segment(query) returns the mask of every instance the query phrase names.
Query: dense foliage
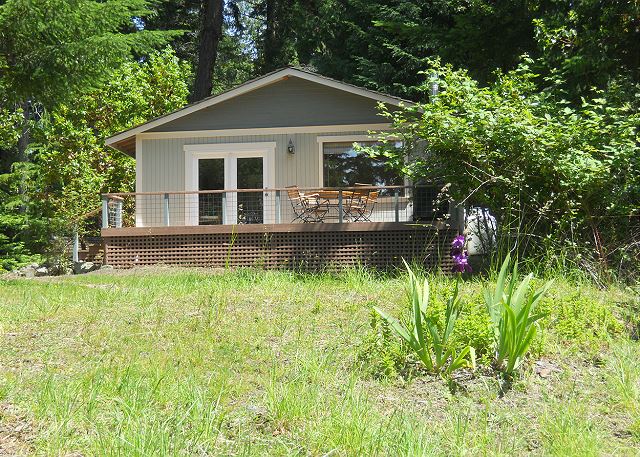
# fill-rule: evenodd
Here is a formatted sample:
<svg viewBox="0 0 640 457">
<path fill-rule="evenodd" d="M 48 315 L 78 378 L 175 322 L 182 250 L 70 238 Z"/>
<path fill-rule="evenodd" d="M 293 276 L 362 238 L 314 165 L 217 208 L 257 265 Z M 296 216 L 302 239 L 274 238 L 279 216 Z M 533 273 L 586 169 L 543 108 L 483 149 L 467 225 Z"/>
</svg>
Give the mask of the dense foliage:
<svg viewBox="0 0 640 457">
<path fill-rule="evenodd" d="M 599 258 L 598 269 L 629 266 L 638 252 L 638 119 L 640 71 L 640 7 L 637 2 L 494 0 L 421 2 L 413 0 L 258 0 L 166 0 L 158 2 L 147 0 L 8 0 L 0 4 L 0 175 L 0 254 L 6 268 L 45 251 L 54 233 L 65 231 L 52 220 L 73 221 L 94 208 L 99 190 L 131 190 L 132 160 L 104 147 L 103 139 L 111 133 L 170 111 L 189 98 L 207 96 L 285 65 L 300 65 L 338 79 L 424 103 L 392 114 L 395 130 L 410 145 L 428 146 L 428 156 L 411 155 L 412 161 L 404 165 L 404 156 L 390 155 L 391 162 L 414 178 L 442 181 L 450 196 L 469 205 L 489 206 L 511 235 L 531 234 L 520 245 L 529 255 L 563 248 L 569 259 Z M 441 92 L 434 104 L 426 103 L 432 71 L 437 71 Z M 175 54 L 155 52 L 169 43 Z M 189 68 L 201 69 L 197 79 Z"/>
<path fill-rule="evenodd" d="M 190 67 L 176 58 L 171 49 L 150 55 L 145 62 L 126 62 L 112 74 L 108 83 L 81 96 L 71 104 L 60 104 L 56 110 L 46 113 L 34 127 L 28 162 L 14 163 L 11 173 L 0 175 L 0 192 L 5 193 L 0 201 L 0 253 L 5 258 L 0 266 L 8 269 L 21 262 L 29 260 L 28 252 L 51 254 L 50 248 L 60 249 L 65 246 L 52 246 L 52 236 L 69 235 L 74 228 L 81 233 L 95 231 L 97 217 L 86 217 L 100 207 L 100 193 L 111 191 L 134 191 L 135 164 L 133 159 L 104 145 L 104 137 L 182 106 L 187 100 Z"/>
<path fill-rule="evenodd" d="M 11 101 L 20 103 L 29 100 L 51 107 L 60 101 L 69 100 L 83 89 L 94 88 L 101 82 L 106 80 L 113 68 L 133 53 L 144 53 L 168 41 L 175 32 L 138 30 L 134 33 L 123 33 L 123 30 L 136 28 L 132 18 L 151 13 L 149 0 L 111 0 L 103 2 L 84 0 L 8 0 L 0 6 L 0 67 L 2 71 L 2 84 L 7 90 L 7 96 Z"/>
<path fill-rule="evenodd" d="M 392 119 L 395 133 L 402 138 L 406 146 L 403 150 L 389 149 L 386 154 L 392 164 L 414 178 L 427 177 L 448 184 L 447 191 L 458 202 L 487 206 L 496 215 L 509 236 L 519 237 L 525 252 L 550 248 L 555 252 L 562 250 L 576 259 L 585 252 L 575 247 L 590 246 L 601 262 L 624 261 L 631 252 L 627 248 L 637 241 L 632 238 L 640 213 L 640 116 L 639 112 L 640 90 L 637 86 L 630 89 L 616 83 L 582 98 L 577 107 L 554 92 L 537 90 L 537 77 L 525 62 L 513 71 L 498 75 L 495 82 L 483 87 L 469 76 L 468 72 L 435 62 L 431 71 L 438 74 L 441 93 L 429 103 L 422 103 L 386 114 Z M 427 83 L 422 91 L 430 90 Z"/>
</svg>

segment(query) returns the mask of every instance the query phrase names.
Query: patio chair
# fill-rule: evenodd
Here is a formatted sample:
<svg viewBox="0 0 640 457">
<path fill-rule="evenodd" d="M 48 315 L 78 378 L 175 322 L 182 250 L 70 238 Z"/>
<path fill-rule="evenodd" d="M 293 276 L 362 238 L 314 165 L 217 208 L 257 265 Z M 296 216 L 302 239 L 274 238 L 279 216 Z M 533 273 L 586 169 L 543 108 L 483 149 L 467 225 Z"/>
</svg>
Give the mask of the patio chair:
<svg viewBox="0 0 640 457">
<path fill-rule="evenodd" d="M 348 217 L 353 222 L 362 222 L 364 221 L 369 222 L 378 198 L 378 191 L 374 191 L 369 189 L 356 189 L 353 192 L 352 202 L 348 210 Z M 358 184 L 357 182 L 356 186 L 371 186 L 367 184 Z"/>
<path fill-rule="evenodd" d="M 305 194 L 300 192 L 298 186 L 289 186 L 286 187 L 289 200 L 290 200 L 295 217 L 292 221 L 292 223 L 298 220 L 300 220 L 305 223 L 323 222 L 323 221 L 329 209 L 322 205 L 318 194 Z"/>
</svg>

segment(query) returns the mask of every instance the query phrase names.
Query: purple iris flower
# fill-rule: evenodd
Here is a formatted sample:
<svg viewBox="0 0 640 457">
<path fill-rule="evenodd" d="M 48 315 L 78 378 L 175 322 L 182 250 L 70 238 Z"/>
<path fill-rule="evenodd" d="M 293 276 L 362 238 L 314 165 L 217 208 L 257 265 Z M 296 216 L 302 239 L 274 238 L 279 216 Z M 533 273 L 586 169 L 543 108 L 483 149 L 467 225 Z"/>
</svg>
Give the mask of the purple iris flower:
<svg viewBox="0 0 640 457">
<path fill-rule="evenodd" d="M 463 252 L 463 253 L 457 256 L 452 256 L 454 265 L 453 268 L 453 272 L 457 272 L 461 273 L 472 272 L 472 269 L 469 263 L 468 258 L 466 251 Z"/>
<path fill-rule="evenodd" d="M 466 250 L 464 250 L 464 245 L 466 241 L 466 237 L 464 235 L 460 235 L 455 237 L 452 243 L 451 248 L 451 256 L 454 264 L 453 268 L 453 272 L 464 273 L 469 272 L 469 274 L 472 270 L 468 260 L 468 254 Z"/>
<path fill-rule="evenodd" d="M 451 245 L 451 255 L 453 256 L 462 254 L 464 245 L 466 240 L 466 239 L 464 235 L 459 235 L 454 238 L 454 239 Z"/>
</svg>

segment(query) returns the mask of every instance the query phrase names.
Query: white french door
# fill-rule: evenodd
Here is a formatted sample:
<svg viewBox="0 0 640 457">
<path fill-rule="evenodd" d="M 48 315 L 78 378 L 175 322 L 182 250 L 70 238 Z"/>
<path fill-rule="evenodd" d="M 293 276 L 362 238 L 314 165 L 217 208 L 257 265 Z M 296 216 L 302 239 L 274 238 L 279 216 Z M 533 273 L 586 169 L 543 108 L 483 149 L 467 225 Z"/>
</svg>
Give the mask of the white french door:
<svg viewBox="0 0 640 457">
<path fill-rule="evenodd" d="M 227 190 L 224 194 L 214 193 L 188 194 L 185 198 L 185 225 L 200 225 L 254 223 L 275 223 L 274 197 L 269 191 L 237 192 L 232 191 L 246 189 L 270 189 L 274 187 L 275 175 L 275 143 L 229 143 L 227 144 L 185 145 L 185 187 L 186 191 Z"/>
</svg>

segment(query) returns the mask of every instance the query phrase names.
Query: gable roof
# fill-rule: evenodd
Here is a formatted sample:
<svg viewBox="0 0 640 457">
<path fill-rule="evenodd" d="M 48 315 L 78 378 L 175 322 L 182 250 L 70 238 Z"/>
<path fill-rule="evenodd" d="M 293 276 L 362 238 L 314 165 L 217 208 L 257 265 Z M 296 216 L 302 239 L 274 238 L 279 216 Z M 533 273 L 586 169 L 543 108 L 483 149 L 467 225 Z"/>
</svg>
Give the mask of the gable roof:
<svg viewBox="0 0 640 457">
<path fill-rule="evenodd" d="M 246 82 L 229 90 L 188 105 L 182 108 L 116 134 L 106 139 L 105 143 L 109 146 L 127 153 L 131 155 L 135 155 L 135 136 L 198 111 L 215 105 L 255 90 L 292 77 L 298 78 L 363 97 L 394 106 L 404 105 L 412 105 L 413 102 L 339 81 L 299 68 L 287 67 Z"/>
</svg>

